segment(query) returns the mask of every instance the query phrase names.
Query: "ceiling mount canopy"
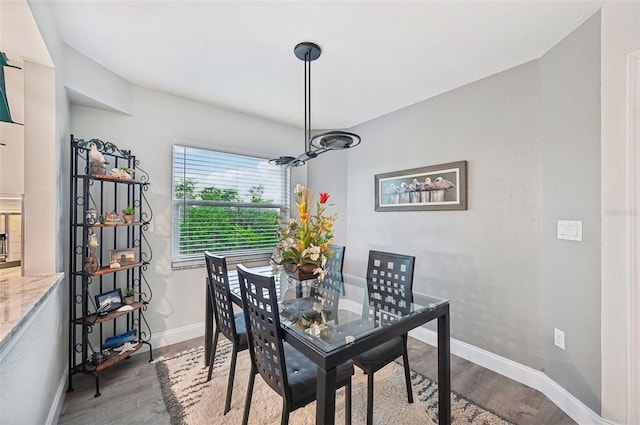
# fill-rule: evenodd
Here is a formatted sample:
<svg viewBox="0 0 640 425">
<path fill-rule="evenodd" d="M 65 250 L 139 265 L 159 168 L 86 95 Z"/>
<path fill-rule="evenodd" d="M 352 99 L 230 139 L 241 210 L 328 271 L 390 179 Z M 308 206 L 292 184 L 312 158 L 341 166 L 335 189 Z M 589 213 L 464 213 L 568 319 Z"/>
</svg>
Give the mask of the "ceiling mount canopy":
<svg viewBox="0 0 640 425">
<path fill-rule="evenodd" d="M 357 146 L 362 139 L 356 134 L 348 132 L 335 130 L 317 134 L 312 137 L 311 132 L 311 62 L 319 58 L 321 54 L 321 49 L 317 44 L 310 42 L 301 42 L 295 46 L 294 51 L 296 57 L 304 62 L 304 103 L 305 109 L 304 114 L 305 118 L 304 127 L 304 153 L 296 157 L 288 156 L 282 156 L 278 158 L 269 160 L 269 164 L 290 167 L 303 165 L 309 160 L 314 158 L 323 153 L 333 150 L 342 150 L 351 148 Z"/>
</svg>

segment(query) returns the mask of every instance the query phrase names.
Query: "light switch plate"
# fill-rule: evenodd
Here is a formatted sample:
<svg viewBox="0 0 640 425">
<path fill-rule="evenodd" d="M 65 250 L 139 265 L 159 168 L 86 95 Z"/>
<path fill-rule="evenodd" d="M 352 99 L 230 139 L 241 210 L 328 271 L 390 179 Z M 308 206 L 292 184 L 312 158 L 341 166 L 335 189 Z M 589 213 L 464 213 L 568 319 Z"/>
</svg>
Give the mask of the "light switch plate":
<svg viewBox="0 0 640 425">
<path fill-rule="evenodd" d="M 582 241 L 582 221 L 558 220 L 557 225 L 557 238 L 563 240 L 578 241 Z"/>
</svg>

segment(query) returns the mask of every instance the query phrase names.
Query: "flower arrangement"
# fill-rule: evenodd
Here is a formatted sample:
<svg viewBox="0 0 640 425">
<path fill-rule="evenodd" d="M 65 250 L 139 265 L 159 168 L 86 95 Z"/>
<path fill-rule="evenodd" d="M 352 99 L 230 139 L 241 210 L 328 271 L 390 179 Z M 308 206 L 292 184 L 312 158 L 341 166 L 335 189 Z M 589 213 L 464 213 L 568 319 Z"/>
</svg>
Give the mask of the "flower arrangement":
<svg viewBox="0 0 640 425">
<path fill-rule="evenodd" d="M 318 275 L 318 280 L 322 281 L 327 272 L 325 268 L 328 259 L 332 253 L 329 246 L 333 238 L 333 226 L 338 214 L 325 215 L 326 203 L 330 195 L 325 192 L 320 192 L 319 199 L 315 204 L 315 214 L 312 213 L 310 207 L 312 194 L 310 189 L 302 185 L 297 185 L 295 189 L 296 203 L 299 215 L 298 219 L 286 219 L 280 216 L 278 218 L 278 235 L 280 242 L 275 246 L 272 259 L 275 264 L 294 265 L 299 268 L 309 265 L 313 267 L 313 275 Z"/>
</svg>

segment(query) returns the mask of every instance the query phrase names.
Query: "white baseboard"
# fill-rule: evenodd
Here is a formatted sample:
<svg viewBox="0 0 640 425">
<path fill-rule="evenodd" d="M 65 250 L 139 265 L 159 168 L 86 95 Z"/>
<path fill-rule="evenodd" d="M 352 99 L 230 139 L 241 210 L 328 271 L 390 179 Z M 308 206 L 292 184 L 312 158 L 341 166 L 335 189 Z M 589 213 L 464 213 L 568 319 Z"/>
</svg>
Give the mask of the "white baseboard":
<svg viewBox="0 0 640 425">
<path fill-rule="evenodd" d="M 191 339 L 204 336 L 205 330 L 205 325 L 203 321 L 198 323 L 158 333 L 153 335 L 152 336 L 149 342 L 154 349 L 177 343 Z M 148 351 L 148 346 L 145 346 L 136 353 L 137 354 Z"/>
<path fill-rule="evenodd" d="M 68 375 L 68 369 L 66 363 L 63 367 L 64 372 L 63 373 L 50 408 L 48 416 L 46 421 L 46 425 L 54 425 L 58 423 L 59 417 L 64 403 L 66 391 Z"/>
<path fill-rule="evenodd" d="M 451 338 L 451 353 L 537 390 L 541 392 L 569 416 L 579 424 L 602 425 L 617 425 L 601 417 L 562 387 L 542 372 L 458 340 Z M 421 327 L 410 331 L 408 335 L 437 348 L 437 332 Z"/>
</svg>

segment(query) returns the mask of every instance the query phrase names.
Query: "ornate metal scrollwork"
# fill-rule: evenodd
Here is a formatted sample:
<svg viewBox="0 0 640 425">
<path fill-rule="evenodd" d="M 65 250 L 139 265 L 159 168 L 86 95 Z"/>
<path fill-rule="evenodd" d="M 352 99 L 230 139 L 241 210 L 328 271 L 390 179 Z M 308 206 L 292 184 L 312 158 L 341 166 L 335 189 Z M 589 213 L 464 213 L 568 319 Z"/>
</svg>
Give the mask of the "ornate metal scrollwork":
<svg viewBox="0 0 640 425">
<path fill-rule="evenodd" d="M 142 282 L 138 282 L 140 283 L 139 287 L 140 299 L 144 304 L 149 303 L 153 296 L 151 287 L 148 282 L 145 276 L 141 274 Z M 142 283 L 143 282 L 144 284 L 144 289 Z"/>
<path fill-rule="evenodd" d="M 153 211 L 149 202 L 148 201 L 146 196 L 144 192 L 150 187 L 146 184 L 142 186 L 141 197 L 141 202 L 144 202 L 145 208 L 142 213 L 141 216 L 141 220 L 144 224 L 148 225 L 151 221 L 153 218 Z"/>
<path fill-rule="evenodd" d="M 119 148 L 114 144 L 110 142 L 106 142 L 99 139 L 91 139 L 87 141 L 84 139 L 74 139 L 74 142 L 78 147 L 87 151 L 91 149 L 91 145 L 95 145 L 97 150 L 107 154 L 113 155 L 117 155 L 128 160 L 131 156 L 131 151 Z"/>
</svg>

